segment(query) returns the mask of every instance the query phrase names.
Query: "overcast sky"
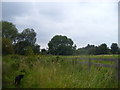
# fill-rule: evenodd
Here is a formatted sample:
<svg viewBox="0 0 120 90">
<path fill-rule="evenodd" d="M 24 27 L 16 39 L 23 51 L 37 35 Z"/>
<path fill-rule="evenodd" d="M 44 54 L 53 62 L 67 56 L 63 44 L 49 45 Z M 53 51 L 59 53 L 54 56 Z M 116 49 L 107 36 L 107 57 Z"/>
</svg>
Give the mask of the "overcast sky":
<svg viewBox="0 0 120 90">
<path fill-rule="evenodd" d="M 101 45 L 99 44 L 105 43 L 109 46 L 113 43 L 117 43 L 118 41 L 118 3 L 116 2 L 100 2 L 102 3 L 94 2 L 58 2 L 31 2 L 7 2 L 3 2 L 2 5 L 2 19 L 6 21 L 9 21 L 16 25 L 16 26 L 19 31 L 20 32 L 27 28 L 33 28 L 37 34 L 37 43 L 42 47 L 40 48 L 45 48 L 49 47 L 47 45 L 53 36 L 58 35 L 64 35 L 72 39 L 77 46 L 77 48 L 81 47 L 85 47 L 88 44 Z"/>
</svg>

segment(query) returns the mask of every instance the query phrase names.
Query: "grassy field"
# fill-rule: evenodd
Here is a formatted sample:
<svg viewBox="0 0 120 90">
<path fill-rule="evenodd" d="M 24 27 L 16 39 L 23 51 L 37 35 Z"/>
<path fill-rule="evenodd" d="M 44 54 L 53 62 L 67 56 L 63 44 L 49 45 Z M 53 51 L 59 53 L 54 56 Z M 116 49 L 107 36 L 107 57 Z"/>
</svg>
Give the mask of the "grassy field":
<svg viewBox="0 0 120 90">
<path fill-rule="evenodd" d="M 2 57 L 3 69 L 3 73 L 2 82 L 3 88 L 15 88 L 14 81 L 15 77 L 20 74 L 24 74 L 25 75 L 23 79 L 21 81 L 20 88 L 117 88 L 117 82 L 115 77 L 115 73 L 116 73 L 114 68 L 99 67 L 95 66 L 91 66 L 91 70 L 92 71 L 88 72 L 88 66 L 84 64 L 74 64 L 70 61 L 72 60 L 66 60 L 66 58 L 85 57 L 109 58 L 117 58 L 118 56 L 116 55 L 112 56 L 114 55 L 90 56 L 59 56 L 59 59 L 55 57 L 57 56 L 46 56 L 42 55 L 26 56 L 10 55 L 8 56 L 4 56 Z M 97 62 L 102 63 L 112 64 L 116 64 L 114 63 L 110 63 L 106 61 L 98 61 Z M 93 61 L 94 62 L 96 62 L 97 61 Z M 56 60 L 58 59 L 58 61 Z"/>
</svg>

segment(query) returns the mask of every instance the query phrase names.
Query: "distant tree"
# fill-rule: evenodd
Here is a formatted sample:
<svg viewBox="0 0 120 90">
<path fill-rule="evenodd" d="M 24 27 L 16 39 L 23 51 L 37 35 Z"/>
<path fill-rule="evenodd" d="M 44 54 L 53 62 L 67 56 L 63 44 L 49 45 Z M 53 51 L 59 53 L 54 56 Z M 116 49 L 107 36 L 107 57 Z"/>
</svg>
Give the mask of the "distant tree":
<svg viewBox="0 0 120 90">
<path fill-rule="evenodd" d="M 25 55 L 30 56 L 30 55 L 34 55 L 34 53 L 32 47 L 29 46 L 25 48 Z"/>
<path fill-rule="evenodd" d="M 41 54 L 46 55 L 47 54 L 47 50 L 45 49 L 41 49 Z"/>
<path fill-rule="evenodd" d="M 39 54 L 40 52 L 40 46 L 37 44 L 35 44 L 36 40 L 36 32 L 32 29 L 29 28 L 25 29 L 20 33 L 18 31 L 14 24 L 10 22 L 4 21 L 0 21 L 0 26 L 2 23 L 2 27 L 1 26 L 0 28 L 2 28 L 2 34 L 2 38 L 9 39 L 8 43 L 10 40 L 11 42 L 13 46 L 12 46 L 14 49 L 15 54 L 20 54 L 25 55 L 25 51 L 27 47 L 30 47 L 32 48 L 32 50 L 35 54 Z M 1 30 L 0 32 L 0 37 L 1 35 Z M 3 41 L 5 41 L 4 39 Z M 29 49 L 31 48 L 27 48 Z"/>
<path fill-rule="evenodd" d="M 4 21 L 2 21 L 2 38 L 7 38 L 11 40 L 13 42 L 11 43 L 16 43 L 16 39 L 17 37 L 18 31 L 14 24 L 10 22 Z"/>
<path fill-rule="evenodd" d="M 33 46 L 33 50 L 35 54 L 39 54 L 40 52 L 40 45 L 36 44 L 34 45 Z"/>
<path fill-rule="evenodd" d="M 18 34 L 17 41 L 17 42 L 14 46 L 15 52 L 16 54 L 20 54 L 25 55 L 26 53 L 25 54 L 26 47 L 32 47 L 32 49 L 35 54 L 38 53 L 39 53 L 40 48 L 39 50 L 39 48 L 40 46 L 36 44 L 35 45 L 36 39 L 36 32 L 32 29 L 26 28 L 28 29 L 23 30 L 22 32 Z"/>
<path fill-rule="evenodd" d="M 23 30 L 19 35 L 19 37 L 18 42 L 22 41 L 26 41 L 32 44 L 32 45 L 35 44 L 36 40 L 36 31 L 35 33 L 34 29 L 26 28 L 28 29 Z"/>
<path fill-rule="evenodd" d="M 76 47 L 77 49 L 76 43 L 73 47 L 73 54 L 76 55 L 76 49 L 77 51 Z"/>
<path fill-rule="evenodd" d="M 118 54 L 120 54 L 120 49 L 119 47 Z"/>
<path fill-rule="evenodd" d="M 25 54 L 26 47 L 31 46 L 31 43 L 27 41 L 23 41 L 16 43 L 14 46 L 15 53 L 18 54 L 25 55 L 26 53 Z"/>
<path fill-rule="evenodd" d="M 86 55 L 87 53 L 86 49 L 83 47 L 84 48 L 79 48 L 76 50 L 76 54 L 79 55 Z"/>
<path fill-rule="evenodd" d="M 49 41 L 48 45 L 49 49 L 48 50 L 50 54 L 59 55 L 72 55 L 74 51 L 73 41 L 69 38 L 68 38 L 65 36 L 59 35 L 54 36 L 51 40 L 52 41 Z"/>
<path fill-rule="evenodd" d="M 106 44 L 104 43 L 102 44 L 96 48 L 97 50 L 96 49 L 96 54 L 108 54 L 108 50 L 109 50 Z"/>
<path fill-rule="evenodd" d="M 96 46 L 88 44 L 86 47 L 79 48 L 77 51 L 77 54 L 90 55 L 95 55 L 96 53 Z"/>
<path fill-rule="evenodd" d="M 84 47 L 77 49 L 77 52 L 76 50 L 77 54 L 88 55 L 94 55 L 107 54 L 109 53 L 109 49 L 105 43 L 104 43 L 99 46 L 91 45 L 89 44 L 85 47 Z"/>
<path fill-rule="evenodd" d="M 117 54 L 119 52 L 119 48 L 117 44 L 118 43 L 112 43 L 111 48 L 111 53 L 113 54 Z"/>
<path fill-rule="evenodd" d="M 96 49 L 94 45 L 92 45 L 88 44 L 85 48 L 87 54 L 95 55 L 94 54 L 96 53 Z"/>
<path fill-rule="evenodd" d="M 97 50 L 96 46 L 94 46 L 88 49 L 88 54 L 92 55 L 96 55 L 96 48 Z"/>
<path fill-rule="evenodd" d="M 2 38 L 2 54 L 5 55 L 9 54 L 13 54 L 14 52 L 12 44 L 12 41 L 10 39 L 6 38 Z"/>
</svg>

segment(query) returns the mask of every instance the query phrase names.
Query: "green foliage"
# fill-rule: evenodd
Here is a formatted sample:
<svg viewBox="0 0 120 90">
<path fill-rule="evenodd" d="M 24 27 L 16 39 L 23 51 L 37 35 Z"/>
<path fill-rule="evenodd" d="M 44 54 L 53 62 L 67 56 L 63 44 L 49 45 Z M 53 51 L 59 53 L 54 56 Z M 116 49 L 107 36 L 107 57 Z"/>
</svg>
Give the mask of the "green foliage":
<svg viewBox="0 0 120 90">
<path fill-rule="evenodd" d="M 41 49 L 41 54 L 43 55 L 45 55 L 49 52 L 45 49 Z"/>
<path fill-rule="evenodd" d="M 96 46 L 92 45 L 89 45 L 89 43 L 86 47 L 80 48 L 77 50 L 77 54 L 80 54 L 83 55 L 81 54 L 86 55 L 95 55 L 96 53 Z"/>
<path fill-rule="evenodd" d="M 15 44 L 16 40 L 18 32 L 16 27 L 15 26 L 15 25 L 10 22 L 4 21 L 2 21 L 2 38 L 7 38 L 11 40 L 13 44 L 14 42 Z"/>
<path fill-rule="evenodd" d="M 13 23 L 5 21 L 0 21 L 0 26 L 1 26 L 2 23 L 2 27 L 0 27 L 2 29 L 2 31 L 0 31 L 0 37 L 2 34 L 2 38 L 11 39 L 9 40 L 3 40 L 3 45 L 6 45 L 2 47 L 3 51 L 3 54 L 13 54 L 11 53 L 15 52 L 15 54 L 25 55 L 26 54 L 25 52 L 27 51 L 25 51 L 27 47 L 31 47 L 34 54 L 40 54 L 40 45 L 39 45 L 35 43 L 36 41 L 36 31 L 35 33 L 34 29 L 29 29 L 31 28 L 24 29 L 20 34 L 18 31 L 16 27 Z M 77 46 L 75 45 L 74 44 L 72 40 L 66 36 L 59 35 L 55 35 L 51 40 L 50 42 L 49 40 L 48 47 L 49 47 L 48 51 L 43 50 L 41 53 L 41 54 L 45 54 L 62 55 L 93 55 L 110 54 L 120 54 L 120 49 L 117 44 L 118 43 L 112 43 L 111 48 L 110 50 L 105 43 L 100 45 L 100 46 L 89 45 L 89 44 L 85 47 L 76 49 Z M 10 44 L 9 47 L 10 48 L 4 47 L 8 44 Z M 14 47 L 14 51 L 13 49 Z M 10 50 L 12 51 L 9 51 Z"/>
<path fill-rule="evenodd" d="M 13 54 L 14 52 L 11 40 L 7 38 L 2 38 L 2 54 L 5 55 L 9 54 Z"/>
<path fill-rule="evenodd" d="M 74 50 L 73 41 L 69 38 L 68 38 L 65 36 L 59 35 L 55 35 L 57 36 L 54 36 L 48 44 L 49 48 L 49 53 L 55 55 L 72 55 Z"/>
<path fill-rule="evenodd" d="M 25 51 L 25 55 L 29 56 L 34 54 L 32 47 L 28 46 L 29 47 L 26 47 Z"/>
<path fill-rule="evenodd" d="M 19 36 L 19 38 L 18 42 L 23 41 L 25 41 L 31 43 L 31 45 L 34 45 L 36 41 L 36 34 L 34 30 L 35 29 L 26 28 L 28 29 L 23 30 Z"/>
<path fill-rule="evenodd" d="M 18 31 L 14 24 L 10 22 L 4 21 L 0 22 L 1 24 L 2 22 L 2 38 L 11 39 L 9 40 L 3 40 L 3 45 L 5 45 L 2 49 L 3 49 L 3 54 L 8 54 L 9 52 L 9 54 L 13 53 L 13 51 L 16 53 L 14 54 L 18 54 L 25 55 L 25 51 L 27 47 L 32 47 L 32 51 L 36 54 L 39 54 L 40 50 L 40 46 L 37 44 L 35 44 L 36 40 L 36 32 L 32 29 L 28 28 L 24 30 L 20 33 L 18 33 Z M 8 49 L 8 47 L 6 47 L 5 48 L 6 44 L 10 44 Z M 14 47 L 14 51 L 12 48 Z M 10 50 L 12 51 L 9 51 Z"/>
<path fill-rule="evenodd" d="M 35 54 L 39 54 L 40 52 L 40 45 L 36 44 L 33 46 L 33 50 Z"/>
<path fill-rule="evenodd" d="M 118 54 L 119 50 L 119 48 L 117 44 L 118 43 L 112 43 L 111 48 L 111 53 L 114 54 Z"/>
<path fill-rule="evenodd" d="M 25 55 L 25 51 L 26 47 L 30 46 L 30 43 L 26 41 L 22 41 L 17 43 L 14 45 L 14 47 L 15 53 L 18 54 Z"/>
<path fill-rule="evenodd" d="M 76 54 L 87 55 L 98 55 L 105 54 L 109 54 L 109 49 L 105 43 L 103 44 L 102 44 L 99 46 L 89 45 L 89 43 L 86 47 L 80 48 L 79 47 L 76 51 Z"/>
<path fill-rule="evenodd" d="M 15 88 L 14 83 L 14 79 L 17 75 L 22 74 L 26 75 L 24 77 L 21 81 L 20 88 L 117 88 L 117 82 L 116 82 L 114 69 L 108 68 L 103 67 L 91 66 L 91 72 L 88 72 L 88 66 L 84 64 L 74 64 L 70 61 L 72 60 L 66 60 L 66 58 L 74 58 L 79 56 L 47 56 L 43 55 L 31 56 L 23 56 L 13 55 L 11 56 L 4 56 L 3 59 L 3 88 Z M 102 56 L 90 56 L 92 57 L 96 57 L 100 58 L 102 57 L 111 58 L 116 56 L 104 56 L 100 55 Z M 51 61 L 56 59 L 59 59 L 57 60 L 63 59 L 63 61 L 55 62 L 53 62 Z M 81 56 L 84 57 L 89 57 L 87 56 Z"/>
<path fill-rule="evenodd" d="M 105 44 L 101 44 L 97 49 L 97 54 L 108 54 L 108 48 L 106 44 L 104 43 Z"/>
<path fill-rule="evenodd" d="M 20 34 L 19 32 L 18 38 L 18 42 L 14 45 L 15 53 L 18 54 L 25 55 L 26 53 L 25 52 L 27 51 L 29 55 L 30 54 L 32 53 L 39 54 L 40 50 L 40 46 L 37 44 L 35 44 L 36 40 L 36 34 L 34 30 L 32 29 L 26 28 L 28 29 L 23 30 Z M 30 50 L 25 50 L 28 49 L 27 46 L 28 47 L 31 47 L 31 49 L 29 48 L 29 49 Z"/>
</svg>

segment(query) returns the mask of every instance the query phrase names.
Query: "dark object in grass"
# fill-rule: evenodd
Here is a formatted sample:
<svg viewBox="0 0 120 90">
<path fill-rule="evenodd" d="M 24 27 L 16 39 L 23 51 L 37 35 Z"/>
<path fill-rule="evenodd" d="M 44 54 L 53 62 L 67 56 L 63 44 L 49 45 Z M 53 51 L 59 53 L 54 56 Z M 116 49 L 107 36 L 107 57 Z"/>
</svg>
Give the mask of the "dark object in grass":
<svg viewBox="0 0 120 90">
<path fill-rule="evenodd" d="M 25 76 L 23 75 L 19 75 L 15 77 L 15 84 L 16 86 L 20 85 L 20 83 L 21 79 Z"/>
</svg>

